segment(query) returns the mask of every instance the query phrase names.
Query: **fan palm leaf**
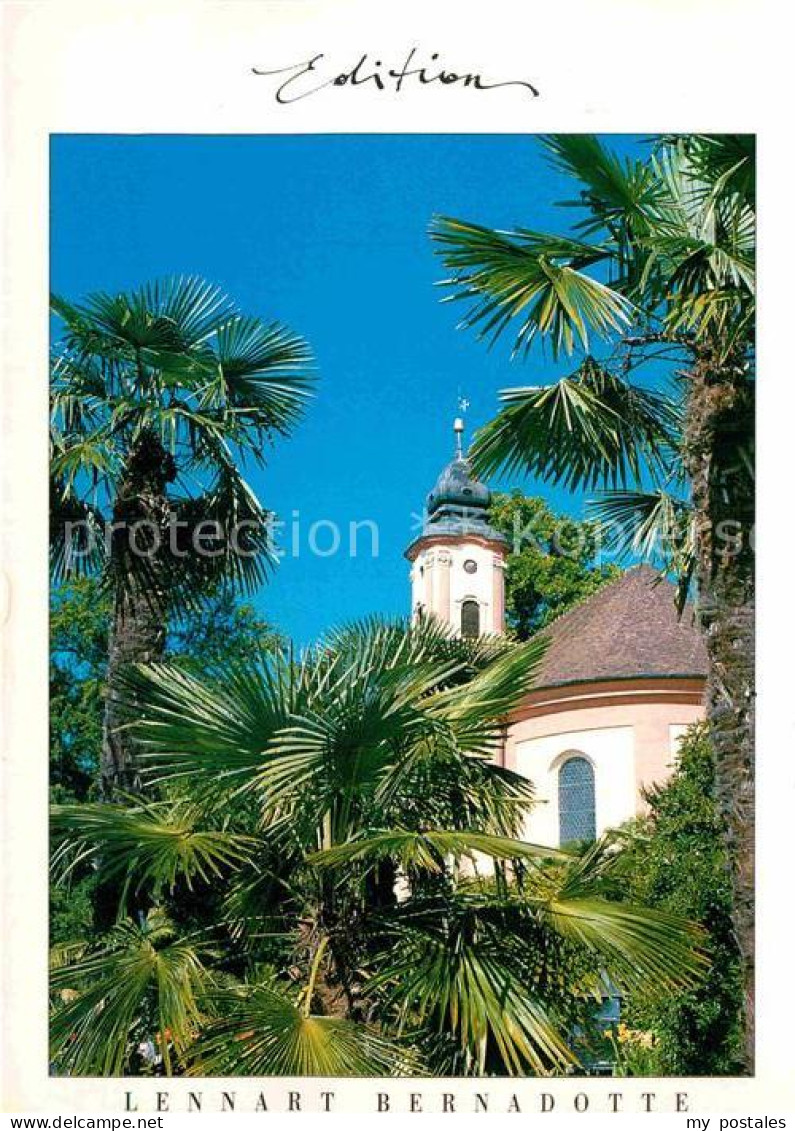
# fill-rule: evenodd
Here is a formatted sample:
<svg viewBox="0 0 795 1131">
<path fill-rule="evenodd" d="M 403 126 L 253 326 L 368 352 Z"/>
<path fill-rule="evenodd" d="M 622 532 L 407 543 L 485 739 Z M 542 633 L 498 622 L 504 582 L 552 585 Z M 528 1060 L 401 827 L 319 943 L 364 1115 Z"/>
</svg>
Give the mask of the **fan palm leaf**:
<svg viewBox="0 0 795 1131">
<path fill-rule="evenodd" d="M 123 681 L 124 694 L 130 703 L 144 705 L 134 728 L 143 746 L 141 760 L 152 782 L 189 777 L 196 788 L 206 791 L 249 789 L 255 786 L 265 758 L 265 752 L 274 735 L 286 725 L 301 688 L 301 674 L 279 655 L 263 655 L 257 665 L 229 668 L 222 681 L 194 676 L 169 663 L 129 670 Z"/>
<path fill-rule="evenodd" d="M 405 905 L 399 922 L 389 931 L 389 947 L 381 955 L 369 989 L 381 992 L 389 1006 L 397 1009 L 404 1025 L 420 1022 L 432 1029 L 451 1032 L 477 1075 L 484 1075 L 489 1058 L 495 1054 L 510 1075 L 544 1074 L 569 1067 L 576 1059 L 544 1005 L 523 985 L 493 932 L 478 931 L 470 915 L 446 915 L 443 907 L 416 915 L 411 905 Z"/>
<path fill-rule="evenodd" d="M 412 1056 L 396 1042 L 386 1038 L 369 1026 L 336 1017 L 314 1015 L 302 1009 L 273 986 L 259 984 L 219 991 L 212 995 L 211 1003 L 215 1016 L 191 1051 L 188 1076 L 224 1075 L 245 1076 L 308 1076 L 329 1077 L 401 1075 L 418 1068 L 416 1056 Z"/>
<path fill-rule="evenodd" d="M 70 577 L 95 574 L 102 569 L 106 561 L 107 549 L 102 515 L 99 509 L 88 502 L 77 497 L 57 474 L 51 471 L 49 524 L 50 528 L 49 551 L 51 576 L 55 584 L 60 584 Z"/>
<path fill-rule="evenodd" d="M 603 492 L 590 503 L 605 544 L 621 554 L 640 557 L 673 572 L 678 584 L 677 601 L 680 612 L 684 606 L 696 566 L 696 550 L 694 520 L 692 503 L 661 488 L 651 491 L 621 491 Z"/>
<path fill-rule="evenodd" d="M 51 972 L 50 986 L 57 1003 L 51 1021 L 51 1055 L 61 1070 L 73 1075 L 122 1075 L 130 1059 L 136 1032 L 143 1035 L 155 1027 L 167 1075 L 173 1072 L 172 1048 L 178 1055 L 189 1046 L 201 1017 L 201 999 L 209 987 L 209 977 L 203 961 L 208 949 L 192 941 L 179 938 L 163 913 L 153 909 L 142 927 L 128 921 L 117 924 L 103 947 Z"/>
<path fill-rule="evenodd" d="M 506 837 L 470 830 L 430 830 L 414 831 L 392 829 L 364 836 L 306 856 L 306 863 L 319 868 L 337 867 L 355 860 L 374 862 L 387 857 L 393 858 L 404 868 L 417 868 L 438 873 L 444 872 L 449 857 L 473 857 L 478 854 L 502 861 L 526 861 L 538 865 L 545 860 L 566 858 L 564 851 L 549 847 L 536 845 Z"/>
<path fill-rule="evenodd" d="M 257 839 L 223 829 L 202 829 L 202 814 L 193 806 L 180 802 L 118 805 L 90 804 L 55 806 L 51 812 L 51 830 L 56 847 L 52 865 L 64 878 L 85 860 L 99 854 L 103 876 L 107 878 L 119 876 L 139 888 L 145 884 L 151 887 L 156 898 L 165 890 L 173 891 L 178 879 L 184 880 L 189 890 L 197 880 L 207 884 L 251 858 L 257 847 Z"/>
<path fill-rule="evenodd" d="M 218 288 L 196 277 L 177 277 L 156 282 L 125 294 L 94 294 L 78 305 L 54 295 L 51 308 L 64 327 L 53 352 L 52 383 L 53 473 L 75 499 L 111 508 L 135 446 L 146 435 L 155 436 L 176 461 L 178 474 L 190 477 L 195 513 L 205 504 L 207 521 L 244 522 L 248 532 L 263 525 L 265 515 L 236 466 L 236 456 L 248 452 L 261 461 L 270 436 L 289 432 L 301 416 L 312 389 L 312 358 L 305 341 L 281 325 L 243 316 Z M 227 571 L 236 583 L 259 584 L 273 553 L 261 533 L 247 535 L 257 545 L 211 560 L 216 573 Z M 205 585 L 207 578 L 186 576 L 182 587 Z M 182 554 L 172 572 L 194 557 Z"/>
<path fill-rule="evenodd" d="M 632 305 L 624 296 L 579 268 L 580 264 L 592 263 L 606 257 L 604 250 L 553 237 L 546 243 L 538 234 L 516 231 L 503 233 L 444 217 L 435 217 L 430 228 L 431 239 L 440 246 L 442 259 L 452 274 L 442 285 L 456 288 L 454 297 L 471 303 L 461 325 L 476 328 L 480 337 L 495 340 L 515 318 L 519 322 L 513 352 L 528 351 L 536 336 L 548 337 L 555 356 L 562 352 L 570 355 L 576 346 L 588 350 L 590 331 L 603 337 L 631 323 Z"/>
<path fill-rule="evenodd" d="M 664 470 L 677 441 L 678 416 L 672 399 L 655 391 L 639 388 L 607 370 L 590 357 L 573 374 L 550 386 L 509 390 L 502 397 L 507 407 L 475 435 L 470 457 L 476 472 L 485 476 L 500 471 L 537 475 L 572 488 L 622 484 L 630 477 L 638 477 L 644 469 Z"/>
<path fill-rule="evenodd" d="M 264 325 L 258 319 L 238 317 L 220 327 L 215 339 L 213 352 L 217 363 L 219 389 L 226 411 L 286 435 L 301 413 L 312 388 L 308 370 L 311 364 L 311 353 L 303 340 L 277 323 Z"/>
<path fill-rule="evenodd" d="M 500 845 L 491 838 L 474 839 L 468 833 L 455 839 L 428 833 L 428 848 L 419 854 L 405 841 L 375 840 L 371 851 L 405 852 L 405 864 L 438 871 L 443 851 L 481 851 L 512 859 L 513 876 L 496 883 L 474 873 L 443 894 L 409 899 L 391 919 L 382 921 L 384 946 L 370 984 L 407 1023 L 416 1016 L 455 1032 L 463 1049 L 482 1075 L 489 1057 L 496 1056 L 509 1074 L 558 1072 L 575 1062 L 562 1018 L 586 996 L 639 989 L 665 994 L 693 986 L 708 970 L 704 931 L 675 915 L 638 908 L 610 897 L 615 886 L 613 842 L 599 842 L 580 855 L 549 852 L 535 846 Z M 318 860 L 341 864 L 348 853 L 335 849 Z"/>
<path fill-rule="evenodd" d="M 337 810 L 343 823 L 366 798 L 385 806 L 404 786 L 428 752 L 445 747 L 453 757 L 468 753 L 489 757 L 506 713 L 519 702 L 540 660 L 544 644 L 535 642 L 506 650 L 504 643 L 473 657 L 434 627 L 371 623 L 335 635 L 328 644 L 297 662 L 266 655 L 258 666 L 225 671 L 223 681 L 196 678 L 164 664 L 130 673 L 124 685 L 140 716 L 133 727 L 143 747 L 142 759 L 156 781 L 188 776 L 214 791 L 219 781 L 264 796 L 269 812 L 312 803 L 318 813 Z M 514 784 L 505 779 L 506 792 L 515 796 Z M 473 661 L 482 670 L 471 678 Z M 500 790 L 496 776 L 491 788 Z"/>
<path fill-rule="evenodd" d="M 581 945 L 596 956 L 600 970 L 614 984 L 627 990 L 645 986 L 648 992 L 668 993 L 692 986 L 703 976 L 710 963 L 705 951 L 706 933 L 699 926 L 663 910 L 636 907 L 621 899 L 620 872 L 622 861 L 615 836 L 609 834 L 566 859 L 552 861 L 543 869 L 537 869 L 523 874 L 521 885 L 507 897 L 532 907 L 533 921 L 556 932 L 564 941 Z M 602 973 L 591 984 L 604 986 Z"/>
<path fill-rule="evenodd" d="M 636 237 L 649 229 L 652 214 L 661 197 L 661 187 L 647 163 L 639 159 L 620 158 L 609 150 L 597 136 L 586 134 L 559 134 L 543 138 L 542 143 L 554 167 L 573 178 L 580 188 L 580 198 L 565 203 L 587 208 L 588 218 L 578 222 L 578 229 L 591 235 L 596 232 L 609 233 L 614 237 L 625 228 L 631 228 Z"/>
</svg>

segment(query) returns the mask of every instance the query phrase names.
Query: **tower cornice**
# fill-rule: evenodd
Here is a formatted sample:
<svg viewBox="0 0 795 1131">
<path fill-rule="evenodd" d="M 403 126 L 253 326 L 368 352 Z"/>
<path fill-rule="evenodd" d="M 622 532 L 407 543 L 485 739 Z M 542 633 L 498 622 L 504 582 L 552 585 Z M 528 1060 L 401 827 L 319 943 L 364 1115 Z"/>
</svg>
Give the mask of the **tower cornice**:
<svg viewBox="0 0 795 1131">
<path fill-rule="evenodd" d="M 423 533 L 412 542 L 404 552 L 404 556 L 412 563 L 422 551 L 433 547 L 460 546 L 473 543 L 493 551 L 502 557 L 506 556 L 508 549 L 507 541 L 502 538 L 494 538 L 474 531 L 470 533 Z"/>
</svg>

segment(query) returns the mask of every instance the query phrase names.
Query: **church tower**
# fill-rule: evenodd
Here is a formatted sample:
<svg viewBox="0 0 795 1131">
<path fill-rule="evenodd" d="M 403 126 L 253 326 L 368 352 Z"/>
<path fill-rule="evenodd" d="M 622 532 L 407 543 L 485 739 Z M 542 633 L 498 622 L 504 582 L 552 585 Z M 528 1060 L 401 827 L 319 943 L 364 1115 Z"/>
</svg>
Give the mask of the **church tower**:
<svg viewBox="0 0 795 1131">
<path fill-rule="evenodd" d="M 425 519 L 422 532 L 405 551 L 411 564 L 412 611 L 414 616 L 431 615 L 452 626 L 458 634 L 471 637 L 504 632 L 504 570 L 508 547 L 507 539 L 489 524 L 487 514 L 492 494 L 474 475 L 462 449 L 463 420 L 455 419 L 456 450 L 454 459 L 444 468 L 427 498 Z"/>
</svg>

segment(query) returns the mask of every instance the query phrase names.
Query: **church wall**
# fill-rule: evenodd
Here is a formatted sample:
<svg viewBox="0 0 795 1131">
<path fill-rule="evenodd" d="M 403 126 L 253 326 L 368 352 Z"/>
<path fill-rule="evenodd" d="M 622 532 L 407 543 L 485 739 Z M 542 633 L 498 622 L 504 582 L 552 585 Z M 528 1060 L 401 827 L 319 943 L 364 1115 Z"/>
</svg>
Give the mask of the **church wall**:
<svg viewBox="0 0 795 1131">
<path fill-rule="evenodd" d="M 503 755 L 503 764 L 527 776 L 534 784 L 539 803 L 529 819 L 525 834 L 528 840 L 554 845 L 558 843 L 558 772 L 567 755 L 581 753 L 594 768 L 597 831 L 601 833 L 643 811 L 642 787 L 666 780 L 673 767 L 679 738 L 688 726 L 703 717 L 703 680 L 646 680 L 638 679 L 534 692 L 510 726 Z"/>
<path fill-rule="evenodd" d="M 558 771 L 567 757 L 576 754 L 590 762 L 594 770 L 596 827 L 597 835 L 623 822 L 635 808 L 635 780 L 633 727 L 624 725 L 579 731 L 573 730 L 554 735 L 526 739 L 515 742 L 513 752 L 516 770 L 534 782 L 536 803 L 526 823 L 524 834 L 526 840 L 547 845 L 558 845 Z"/>
</svg>

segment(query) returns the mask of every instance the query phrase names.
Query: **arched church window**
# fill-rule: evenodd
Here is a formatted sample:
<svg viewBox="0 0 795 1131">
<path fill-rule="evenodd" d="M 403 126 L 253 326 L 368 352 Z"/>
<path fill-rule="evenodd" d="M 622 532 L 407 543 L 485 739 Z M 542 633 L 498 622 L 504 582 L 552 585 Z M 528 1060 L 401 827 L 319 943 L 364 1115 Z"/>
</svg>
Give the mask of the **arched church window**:
<svg viewBox="0 0 795 1131">
<path fill-rule="evenodd" d="M 480 614 L 478 602 L 472 599 L 467 599 L 462 603 L 461 612 L 461 630 L 462 636 L 471 638 L 480 636 Z"/>
<path fill-rule="evenodd" d="M 560 768 L 558 783 L 559 839 L 561 845 L 577 841 L 594 840 L 596 835 L 595 806 L 595 781 L 593 767 L 586 758 L 575 756 L 567 759 Z"/>
</svg>

